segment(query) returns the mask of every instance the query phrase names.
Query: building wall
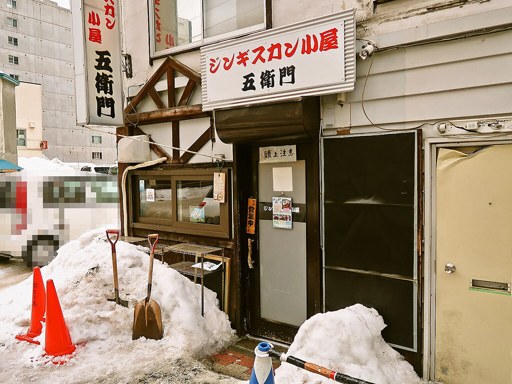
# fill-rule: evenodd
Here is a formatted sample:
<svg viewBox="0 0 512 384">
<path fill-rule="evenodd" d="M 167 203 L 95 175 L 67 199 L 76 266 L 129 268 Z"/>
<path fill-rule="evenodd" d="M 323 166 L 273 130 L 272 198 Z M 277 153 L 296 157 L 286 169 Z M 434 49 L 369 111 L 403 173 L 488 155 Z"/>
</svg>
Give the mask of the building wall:
<svg viewBox="0 0 512 384">
<path fill-rule="evenodd" d="M 17 165 L 16 134 L 16 121 L 15 98 L 15 83 L 2 77 L 0 79 L 0 159 L 5 159 Z"/>
<path fill-rule="evenodd" d="M 90 145 L 92 133 L 76 127 L 75 112 L 74 67 L 72 40 L 72 23 L 70 10 L 59 6 L 53 1 L 18 0 L 16 9 L 7 7 L 5 0 L 0 5 L 0 68 L 6 73 L 16 75 L 20 81 L 42 85 L 42 138 L 48 141 L 48 149 L 43 152 L 49 158 L 56 157 L 63 161 L 76 161 L 93 162 L 91 157 L 81 157 L 90 155 Z M 103 158 L 101 162 L 113 163 L 116 159 L 115 139 L 104 142 Z M 8 17 L 17 19 L 18 27 L 13 27 L 8 24 Z M 9 55 L 18 56 L 18 64 L 11 64 L 8 60 Z M 8 43 L 9 36 L 18 39 L 18 47 Z M 84 137 L 78 139 L 77 134 Z"/>
<path fill-rule="evenodd" d="M 26 146 L 22 147 L 18 146 L 18 157 L 43 157 L 43 152 L 41 149 L 40 144 L 43 139 L 42 124 L 42 98 L 41 85 L 26 83 L 20 83 L 16 90 L 16 129 L 24 129 L 26 132 Z"/>
</svg>

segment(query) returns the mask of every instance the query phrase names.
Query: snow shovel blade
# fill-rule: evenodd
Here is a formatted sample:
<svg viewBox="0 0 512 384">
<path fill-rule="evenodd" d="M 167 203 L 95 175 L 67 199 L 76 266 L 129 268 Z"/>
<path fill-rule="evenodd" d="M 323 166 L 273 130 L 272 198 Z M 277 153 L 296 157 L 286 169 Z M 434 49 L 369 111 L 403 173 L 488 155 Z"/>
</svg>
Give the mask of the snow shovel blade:
<svg viewBox="0 0 512 384">
<path fill-rule="evenodd" d="M 151 299 L 147 301 L 147 298 L 137 303 L 134 310 L 134 318 L 133 325 L 132 340 L 135 340 L 141 337 L 145 337 L 149 339 L 159 340 L 163 338 L 163 326 L 160 307 L 158 303 Z"/>
<path fill-rule="evenodd" d="M 147 297 L 143 300 L 137 303 L 134 309 L 134 318 L 132 336 L 132 341 L 143 336 L 147 338 L 158 340 L 163 337 L 163 326 L 160 307 L 158 303 L 151 299 L 152 279 L 153 272 L 154 250 L 159 238 L 159 234 L 151 234 L 147 236 L 151 248 L 150 251 L 148 276 Z"/>
</svg>

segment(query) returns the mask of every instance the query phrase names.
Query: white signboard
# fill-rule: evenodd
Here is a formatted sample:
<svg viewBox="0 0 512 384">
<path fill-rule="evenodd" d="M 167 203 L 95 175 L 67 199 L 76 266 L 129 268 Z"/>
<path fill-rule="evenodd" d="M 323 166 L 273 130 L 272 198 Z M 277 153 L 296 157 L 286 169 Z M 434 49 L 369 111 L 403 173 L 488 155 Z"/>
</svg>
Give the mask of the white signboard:
<svg viewBox="0 0 512 384">
<path fill-rule="evenodd" d="M 73 18 L 73 28 L 75 51 L 75 75 L 77 106 L 77 125 L 83 125 L 123 126 L 123 108 L 120 39 L 119 28 L 121 23 L 118 4 L 120 0 L 84 0 L 82 1 L 71 1 Z"/>
<path fill-rule="evenodd" d="M 259 163 L 270 163 L 289 162 L 297 160 L 296 145 L 287 145 L 283 146 L 279 146 L 259 147 Z"/>
<path fill-rule="evenodd" d="M 242 38 L 201 48 L 201 69 L 203 91 L 202 96 L 203 110 L 212 110 L 216 108 L 292 98 L 300 96 L 335 93 L 353 90 L 355 79 L 355 30 L 354 11 L 350 10 L 292 25 L 273 29 Z"/>
</svg>

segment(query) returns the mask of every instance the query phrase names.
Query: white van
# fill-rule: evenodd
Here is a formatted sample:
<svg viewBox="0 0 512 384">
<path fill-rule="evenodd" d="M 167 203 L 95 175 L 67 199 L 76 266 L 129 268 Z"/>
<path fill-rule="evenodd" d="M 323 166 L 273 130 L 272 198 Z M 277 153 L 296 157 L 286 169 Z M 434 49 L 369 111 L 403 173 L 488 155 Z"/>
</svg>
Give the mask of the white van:
<svg viewBox="0 0 512 384">
<path fill-rule="evenodd" d="M 0 254 L 23 259 L 29 267 L 46 265 L 55 257 L 57 249 L 68 241 L 76 238 L 86 231 L 101 227 L 119 228 L 119 200 L 116 176 L 89 173 L 72 170 L 39 170 L 26 169 L 19 172 L 0 174 Z"/>
</svg>

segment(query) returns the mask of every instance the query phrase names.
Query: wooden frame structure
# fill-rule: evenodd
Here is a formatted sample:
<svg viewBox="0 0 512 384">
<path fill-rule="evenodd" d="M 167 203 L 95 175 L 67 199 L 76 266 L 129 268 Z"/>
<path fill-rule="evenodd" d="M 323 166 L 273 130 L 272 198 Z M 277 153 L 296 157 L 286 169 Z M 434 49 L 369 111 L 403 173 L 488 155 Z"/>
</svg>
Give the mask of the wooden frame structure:
<svg viewBox="0 0 512 384">
<path fill-rule="evenodd" d="M 125 126 L 117 129 L 118 134 L 130 136 L 144 134 L 140 126 L 144 125 L 171 122 L 171 133 L 172 151 L 171 155 L 151 139 L 150 149 L 160 157 L 167 157 L 167 163 L 184 164 L 188 163 L 195 153 L 215 137 L 211 112 L 204 112 L 201 104 L 189 105 L 191 98 L 196 88 L 201 85 L 201 78 L 200 74 L 171 57 L 167 57 L 162 64 L 135 96 L 130 101 L 124 110 L 124 118 Z M 180 157 L 180 121 L 205 117 L 210 117 L 210 125 Z M 174 76 L 176 72 L 188 78 L 187 83 L 178 101 Z M 140 112 L 136 109 L 146 97 L 150 97 L 157 109 L 147 112 Z M 165 78 L 167 96 L 164 101 L 156 89 L 156 85 Z"/>
</svg>

